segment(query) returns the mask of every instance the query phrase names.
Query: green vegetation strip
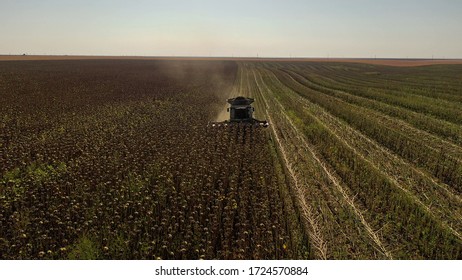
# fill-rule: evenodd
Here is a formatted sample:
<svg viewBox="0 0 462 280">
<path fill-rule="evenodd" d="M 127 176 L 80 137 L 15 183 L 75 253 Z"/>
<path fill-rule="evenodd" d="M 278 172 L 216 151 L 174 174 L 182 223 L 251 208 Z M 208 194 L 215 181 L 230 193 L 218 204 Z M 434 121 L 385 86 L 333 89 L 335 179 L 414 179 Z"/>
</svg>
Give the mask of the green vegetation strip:
<svg viewBox="0 0 462 280">
<path fill-rule="evenodd" d="M 293 109 L 303 122 L 297 122 L 310 143 L 316 147 L 323 157 L 336 171 L 342 178 L 364 207 L 369 210 L 365 213 L 376 229 L 381 229 L 381 234 L 388 242 L 397 248 L 389 248 L 394 251 L 394 256 L 400 258 L 406 258 L 410 256 L 414 258 L 461 258 L 461 241 L 449 232 L 440 226 L 414 201 L 403 192 L 393 186 L 390 181 L 366 162 L 359 158 L 347 147 L 325 129 L 323 125 L 305 113 L 302 107 L 294 101 L 290 93 L 279 86 L 268 75 L 264 75 L 264 82 L 268 84 L 275 94 L 279 95 L 285 107 Z"/>
</svg>

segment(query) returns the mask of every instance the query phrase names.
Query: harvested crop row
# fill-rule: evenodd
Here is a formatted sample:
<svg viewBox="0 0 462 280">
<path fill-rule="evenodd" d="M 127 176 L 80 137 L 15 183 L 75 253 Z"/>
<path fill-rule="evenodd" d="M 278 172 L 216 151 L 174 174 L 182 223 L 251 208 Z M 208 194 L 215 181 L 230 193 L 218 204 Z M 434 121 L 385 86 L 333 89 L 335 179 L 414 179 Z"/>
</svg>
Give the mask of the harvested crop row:
<svg viewBox="0 0 462 280">
<path fill-rule="evenodd" d="M 277 74 L 277 78 L 297 91 L 312 102 L 320 105 L 334 115 L 344 120 L 348 123 L 362 132 L 401 156 L 421 167 L 425 168 L 435 176 L 459 192 L 462 185 L 462 174 L 460 171 L 462 167 L 459 158 L 455 156 L 459 153 L 460 147 L 454 145 L 450 146 L 444 143 L 433 135 L 414 129 L 402 121 L 397 120 L 363 107 L 345 102 L 339 98 L 318 91 L 312 90 L 298 83 L 287 74 L 282 73 L 272 69 Z"/>
<path fill-rule="evenodd" d="M 338 258 L 376 258 L 386 257 L 386 251 L 374 242 L 362 227 L 357 227 L 358 211 L 352 203 L 341 203 L 346 195 L 336 181 L 332 181 L 332 176 L 323 164 L 312 152 L 311 148 L 305 143 L 300 134 L 277 102 L 277 98 L 272 95 L 271 91 L 266 85 L 259 74 L 255 73 L 255 78 L 261 97 L 264 101 L 267 108 L 267 115 L 270 119 L 275 138 L 278 144 L 290 173 L 294 177 L 295 191 L 299 196 L 301 207 L 307 209 L 305 218 L 309 224 L 310 240 L 317 241 L 314 247 L 318 249 L 319 257 Z"/>
<path fill-rule="evenodd" d="M 415 112 L 408 109 L 383 102 L 376 99 L 376 94 L 364 80 L 362 86 L 350 87 L 346 88 L 342 87 L 336 87 L 331 84 L 336 82 L 333 78 L 314 76 L 306 71 L 290 71 L 285 71 L 290 74 L 300 83 L 314 90 L 338 97 L 347 102 L 371 109 L 382 113 L 405 121 L 419 129 L 435 134 L 440 137 L 454 143 L 458 144 L 462 144 L 462 130 L 459 125 L 440 119 L 435 118 L 425 112 Z M 457 105 L 454 115 L 458 114 L 459 108 Z M 327 82 L 320 82 L 320 79 L 329 81 Z M 337 76 L 336 72 L 333 76 Z"/>
<path fill-rule="evenodd" d="M 460 242 L 446 230 L 442 228 L 411 199 L 404 193 L 396 190 L 384 176 L 377 172 L 374 168 L 357 156 L 346 146 L 339 141 L 312 118 L 304 112 L 303 107 L 293 98 L 298 95 L 276 81 L 277 81 L 271 73 L 267 73 L 264 78 L 265 82 L 272 88 L 276 89 L 280 100 L 284 102 L 284 107 L 291 108 L 301 121 L 297 122 L 306 137 L 316 148 L 319 152 L 345 181 L 352 192 L 356 194 L 363 207 L 368 210 L 364 213 L 375 229 L 380 228 L 384 238 L 391 247 L 396 258 L 402 258 L 411 253 L 415 257 L 420 256 L 426 258 L 439 258 L 444 255 L 451 258 L 460 254 Z M 428 240 L 424 241 L 422 233 L 427 231 L 432 229 L 434 233 L 427 236 Z M 406 219 L 413 212 L 420 213 L 411 219 Z M 438 246 L 432 246 L 434 237 L 438 239 Z M 414 242 L 420 238 L 421 242 Z"/>
<path fill-rule="evenodd" d="M 419 201 L 427 210 L 428 213 L 435 215 L 457 236 L 461 239 L 462 221 L 462 200 L 459 195 L 453 193 L 449 187 L 437 182 L 427 174 L 419 170 L 382 147 L 372 140 L 368 138 L 345 123 L 334 117 L 319 106 L 300 96 L 298 98 L 310 116 L 323 123 L 339 140 L 343 142 L 357 153 L 365 160 L 370 163 L 378 170 L 384 173 L 394 184 L 407 192 L 411 192 L 410 196 L 415 196 L 415 200 Z"/>
<path fill-rule="evenodd" d="M 310 76 L 317 79 L 320 83 L 327 82 L 325 85 L 337 87 L 341 90 L 357 90 L 361 91 L 369 89 L 383 93 L 390 93 L 403 96 L 403 92 L 409 96 L 418 95 L 434 99 L 436 101 L 440 100 L 455 101 L 462 102 L 460 83 L 456 78 L 460 66 L 456 66 L 449 69 L 446 67 L 425 67 L 406 69 L 401 68 L 352 64 L 347 66 L 329 65 L 315 65 L 309 68 L 302 64 L 297 67 L 291 69 L 304 71 L 309 69 Z"/>
</svg>

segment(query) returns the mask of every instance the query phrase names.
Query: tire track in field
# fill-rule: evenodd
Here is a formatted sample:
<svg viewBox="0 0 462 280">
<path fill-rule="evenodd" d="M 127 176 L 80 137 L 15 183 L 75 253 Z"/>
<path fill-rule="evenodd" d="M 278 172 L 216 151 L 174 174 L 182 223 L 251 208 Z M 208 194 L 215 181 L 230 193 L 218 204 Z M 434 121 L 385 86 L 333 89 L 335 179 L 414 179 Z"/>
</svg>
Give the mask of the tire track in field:
<svg viewBox="0 0 462 280">
<path fill-rule="evenodd" d="M 315 216 L 312 209 L 308 204 L 305 199 L 302 189 L 307 187 L 299 177 L 293 167 L 290 161 L 286 151 L 281 142 L 281 140 L 277 134 L 274 123 L 271 117 L 268 112 L 269 105 L 264 98 L 262 94 L 260 94 L 266 106 L 266 114 L 268 118 L 270 125 L 283 158 L 286 167 L 288 171 L 291 178 L 295 185 L 295 189 L 302 211 L 304 217 L 307 222 L 308 220 L 308 225 L 305 225 L 308 229 L 310 240 L 314 247 L 317 253 L 317 257 L 321 259 L 327 259 L 327 245 L 321 233 L 320 228 L 318 224 L 318 220 Z"/>
<path fill-rule="evenodd" d="M 308 241 L 314 249 L 314 254 L 316 258 L 326 260 L 328 257 L 327 248 L 327 244 L 325 241 L 319 225 L 319 216 L 315 214 L 315 213 L 306 200 L 302 190 L 306 187 L 306 183 L 303 177 L 298 176 L 295 168 L 289 161 L 289 157 L 287 152 L 282 145 L 280 138 L 276 135 L 275 139 L 277 144 L 275 148 L 279 150 L 283 161 L 282 163 L 286 168 L 290 176 L 290 180 L 295 184 L 295 191 L 302 217 L 308 223 L 303 225 L 307 232 L 309 237 Z M 257 92 L 253 91 L 250 85 L 250 72 L 246 66 L 242 66 L 242 80 L 241 87 L 242 85 L 241 95 L 255 98 Z M 268 121 L 273 124 L 273 120 L 269 117 Z M 273 132 L 276 133 L 275 128 L 272 127 Z M 261 114 L 264 114 L 262 110 Z"/>
<path fill-rule="evenodd" d="M 301 188 L 306 187 L 300 181 L 300 180 L 292 167 L 292 165 L 288 159 L 287 153 L 282 145 L 280 138 L 278 137 L 274 126 L 272 126 L 272 130 L 279 148 L 283 157 L 286 167 L 295 185 L 295 189 L 297 193 L 302 211 L 305 218 L 308 222 L 311 229 L 310 232 L 310 240 L 317 251 L 319 259 L 327 259 L 327 247 L 326 243 L 323 238 L 318 223 L 318 219 L 313 215 L 313 211 L 304 198 L 304 195 Z M 273 123 L 272 119 L 268 114 L 269 123 Z"/>
<path fill-rule="evenodd" d="M 344 201 L 347 203 L 361 222 L 367 233 L 377 247 L 377 250 L 384 255 L 389 259 L 393 258 L 391 253 L 386 249 L 381 240 L 368 223 L 365 219 L 361 211 L 356 205 L 353 198 L 350 197 L 345 190 L 341 185 L 339 181 L 333 174 L 322 160 L 318 157 L 316 153 L 313 149 L 307 142 L 304 137 L 292 121 L 285 111 L 284 107 L 282 105 L 279 101 L 275 99 L 280 111 L 289 124 L 291 128 L 296 134 L 300 144 L 310 153 L 312 158 L 317 162 L 329 179 L 330 181 L 336 188 L 342 196 Z M 267 108 L 266 112 L 278 143 L 280 146 L 281 150 L 284 149 L 278 136 L 275 130 L 276 125 L 273 121 L 268 110 L 270 107 L 266 99 L 262 93 L 261 95 L 265 103 Z M 291 166 L 290 160 L 286 159 L 286 165 Z M 268 92 L 271 91 L 265 84 L 265 86 Z M 259 86 L 261 93 L 262 92 L 260 86 L 255 78 L 256 82 Z"/>
</svg>

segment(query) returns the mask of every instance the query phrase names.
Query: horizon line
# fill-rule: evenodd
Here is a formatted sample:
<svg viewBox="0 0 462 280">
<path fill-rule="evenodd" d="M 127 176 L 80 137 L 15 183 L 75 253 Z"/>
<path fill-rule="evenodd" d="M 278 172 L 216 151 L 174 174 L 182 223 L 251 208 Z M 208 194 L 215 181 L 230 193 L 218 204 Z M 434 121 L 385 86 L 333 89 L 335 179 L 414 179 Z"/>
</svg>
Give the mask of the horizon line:
<svg viewBox="0 0 462 280">
<path fill-rule="evenodd" d="M 212 55 L 208 56 L 204 55 L 118 55 L 96 54 L 29 54 L 25 53 L 19 54 L 0 54 L 0 56 L 7 57 L 47 57 L 92 57 L 111 58 L 115 57 L 132 58 L 157 58 L 161 59 L 176 58 L 191 58 L 198 59 L 202 58 L 207 59 L 274 59 L 286 59 L 290 60 L 305 59 L 313 59 L 334 60 L 332 59 L 344 60 L 352 59 L 359 60 L 462 60 L 462 58 L 450 57 L 408 57 L 369 57 L 365 56 L 363 57 L 353 56 L 349 57 L 343 56 L 258 56 L 216 56 Z"/>
</svg>

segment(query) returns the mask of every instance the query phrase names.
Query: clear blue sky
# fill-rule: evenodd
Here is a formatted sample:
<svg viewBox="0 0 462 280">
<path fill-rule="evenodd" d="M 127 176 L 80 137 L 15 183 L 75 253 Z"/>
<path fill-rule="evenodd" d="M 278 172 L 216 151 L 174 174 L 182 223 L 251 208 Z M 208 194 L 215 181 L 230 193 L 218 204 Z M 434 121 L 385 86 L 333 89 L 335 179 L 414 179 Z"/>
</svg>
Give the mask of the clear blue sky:
<svg viewBox="0 0 462 280">
<path fill-rule="evenodd" d="M 378 0 L 374 1 L 358 0 L 288 0 L 284 1 L 258 0 L 215 1 L 209 0 L 186 1 L 174 0 L 145 0 L 137 1 L 113 0 L 72 0 L 0 0 L 0 54 L 71 54 L 94 55 L 142 55 L 155 56 L 159 55 L 204 56 L 246 56 L 277 57 L 284 56 L 325 57 L 428 57 L 462 58 L 462 0 Z"/>
</svg>

